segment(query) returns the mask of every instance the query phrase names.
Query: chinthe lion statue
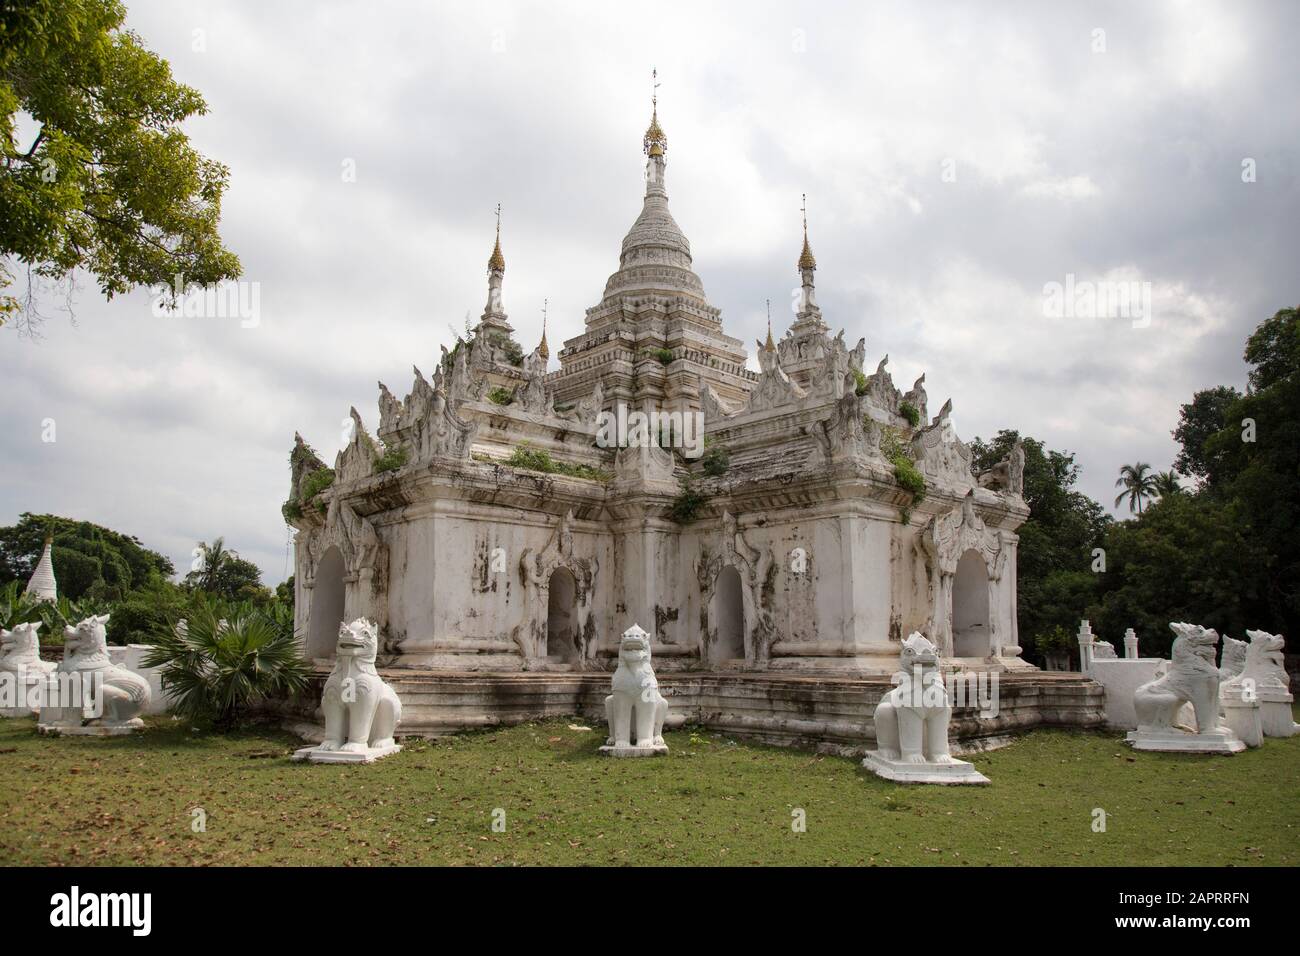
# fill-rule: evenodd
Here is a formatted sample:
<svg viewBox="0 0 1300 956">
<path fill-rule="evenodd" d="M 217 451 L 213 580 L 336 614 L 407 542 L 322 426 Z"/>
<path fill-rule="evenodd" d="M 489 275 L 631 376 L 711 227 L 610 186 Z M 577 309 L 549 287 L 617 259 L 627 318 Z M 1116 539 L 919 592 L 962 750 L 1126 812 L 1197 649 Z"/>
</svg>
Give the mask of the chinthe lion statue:
<svg viewBox="0 0 1300 956">
<path fill-rule="evenodd" d="M 633 752 L 666 753 L 667 747 L 663 739 L 663 726 L 668 710 L 667 702 L 659 692 L 657 680 L 651 665 L 651 648 L 648 634 L 635 624 L 622 635 L 618 664 L 612 679 L 612 693 L 605 698 L 609 735 L 603 751 L 616 754 Z"/>
<path fill-rule="evenodd" d="M 1259 701 L 1262 731 L 1265 736 L 1288 737 L 1300 733 L 1300 725 L 1294 721 L 1292 710 L 1293 697 L 1290 691 L 1290 678 L 1285 669 L 1285 637 L 1258 630 L 1247 630 L 1246 634 L 1250 639 L 1243 668 L 1230 684 L 1233 689 Z"/>
<path fill-rule="evenodd" d="M 392 751 L 396 749 L 394 734 L 400 720 L 402 707 L 397 694 L 377 673 L 378 629 L 374 622 L 361 618 L 340 626 L 334 667 L 325 684 L 321 705 L 325 720 L 325 738 L 315 750 L 320 753 L 367 754 L 375 750 Z"/>
<path fill-rule="evenodd" d="M 1250 646 L 1248 642 L 1234 639 L 1224 634 L 1222 639 L 1223 643 L 1220 655 L 1220 664 L 1219 669 L 1221 685 L 1240 675 L 1246 665 Z"/>
<path fill-rule="evenodd" d="M 877 753 L 887 760 L 916 764 L 945 764 L 954 762 L 949 750 L 948 733 L 951 707 L 941 673 L 937 647 L 919 632 L 914 632 L 901 644 L 899 685 L 884 695 L 874 712 Z"/>
<path fill-rule="evenodd" d="M 47 674 L 58 666 L 53 662 L 43 661 L 39 655 L 39 622 L 15 624 L 12 630 L 0 629 L 0 712 L 0 716 L 11 717 L 28 716 L 39 711 L 40 688 Z"/>
<path fill-rule="evenodd" d="M 1219 636 L 1216 631 L 1195 625 L 1175 622 L 1169 625 L 1175 634 L 1169 668 L 1164 675 L 1139 687 L 1135 692 L 1134 702 L 1139 732 L 1173 730 L 1180 707 L 1191 704 L 1198 734 L 1207 734 L 1223 729 L 1219 713 L 1219 696 L 1220 672 L 1215 660 Z"/>
<path fill-rule="evenodd" d="M 134 672 L 112 663 L 108 653 L 106 630 L 109 614 L 88 617 L 64 630 L 64 660 L 57 665 L 60 691 L 74 682 L 63 680 L 63 675 L 76 676 L 82 699 L 79 707 L 75 701 L 61 701 L 59 706 L 42 709 L 41 728 L 63 731 L 82 729 L 86 731 L 122 731 L 141 728 L 144 724 L 140 717 L 151 701 L 151 689 L 147 680 Z M 86 706 L 99 709 L 97 714 L 87 715 Z"/>
</svg>

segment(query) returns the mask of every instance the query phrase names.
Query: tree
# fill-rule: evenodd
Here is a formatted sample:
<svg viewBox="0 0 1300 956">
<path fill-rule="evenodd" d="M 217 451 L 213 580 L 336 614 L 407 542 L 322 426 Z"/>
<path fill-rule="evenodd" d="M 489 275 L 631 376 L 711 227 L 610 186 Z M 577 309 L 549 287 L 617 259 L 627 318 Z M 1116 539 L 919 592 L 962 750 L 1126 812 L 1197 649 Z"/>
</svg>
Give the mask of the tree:
<svg viewBox="0 0 1300 956">
<path fill-rule="evenodd" d="M 1205 445 L 1209 438 L 1226 427 L 1228 408 L 1242 396 L 1235 388 L 1222 386 L 1195 392 L 1192 402 L 1181 406 L 1179 423 L 1172 436 L 1181 444 L 1182 449 L 1174 461 L 1174 468 L 1182 474 L 1206 480 L 1213 480 L 1217 463 L 1207 456 Z"/>
<path fill-rule="evenodd" d="M 1180 483 L 1180 477 L 1176 471 L 1171 470 L 1156 473 L 1152 480 L 1152 488 L 1157 498 L 1162 499 L 1185 492 Z"/>
<path fill-rule="evenodd" d="M 178 127 L 186 118 L 207 112 L 199 92 L 174 80 L 167 62 L 145 48 L 139 36 L 124 28 L 125 8 L 118 0 L 28 0 L 0 8 L 0 257 L 14 257 L 38 276 L 61 280 L 80 267 L 92 273 L 107 298 L 143 284 L 171 287 L 179 275 L 183 286 L 215 284 L 241 275 L 238 258 L 222 246 L 217 228 L 228 168 L 197 153 Z M 21 312 L 18 300 L 3 293 L 13 277 L 0 260 L 0 318 Z M 30 140 L 19 142 L 18 111 L 30 116 L 38 128 Z M 29 332 L 35 314 L 28 309 L 25 318 Z"/>
<path fill-rule="evenodd" d="M 1120 476 L 1116 481 L 1116 486 L 1124 489 L 1115 499 L 1115 505 L 1119 506 L 1124 499 L 1128 499 L 1130 512 L 1142 513 L 1145 502 L 1156 496 L 1155 487 L 1155 476 L 1151 471 L 1151 464 L 1139 462 L 1133 465 L 1123 465 L 1120 470 Z"/>
<path fill-rule="evenodd" d="M 1099 635 L 1119 636 L 1129 626 L 1136 630 L 1144 656 L 1167 656 L 1172 643 L 1169 621 L 1191 621 L 1238 636 L 1261 620 L 1265 609 L 1260 590 L 1258 570 L 1264 552 L 1242 526 L 1234 510 L 1210 495 L 1171 495 L 1148 509 L 1137 520 L 1114 523 L 1108 530 L 1103 544 L 1107 558 L 1107 573 L 1098 577 L 1101 594 L 1085 613 Z"/>
<path fill-rule="evenodd" d="M 1255 568 L 1265 606 L 1252 625 L 1294 636 L 1300 629 L 1300 539 L 1294 531 L 1300 524 L 1300 309 L 1285 308 L 1260 324 L 1247 341 L 1244 357 L 1252 366 L 1249 375 L 1251 391 L 1235 400 L 1225 412 L 1225 427 L 1205 441 L 1206 455 L 1220 465 L 1206 492 L 1229 508 L 1249 539 L 1259 545 Z"/>
<path fill-rule="evenodd" d="M 223 537 L 216 537 L 211 544 L 199 542 L 199 566 L 184 577 L 184 584 L 188 589 L 201 591 L 230 600 L 252 600 L 264 602 L 270 599 L 270 592 L 261 586 L 260 571 L 255 564 L 239 557 L 237 553 L 225 547 Z"/>
<path fill-rule="evenodd" d="M 88 522 L 51 515 L 23 513 L 17 525 L 0 528 L 0 583 L 15 580 L 26 583 L 41 555 L 46 534 L 53 536 L 52 559 L 59 592 L 75 601 L 84 598 L 106 601 L 119 600 L 132 590 L 147 586 L 152 582 L 166 580 L 175 571 L 169 558 L 144 547 L 137 538 Z"/>
</svg>

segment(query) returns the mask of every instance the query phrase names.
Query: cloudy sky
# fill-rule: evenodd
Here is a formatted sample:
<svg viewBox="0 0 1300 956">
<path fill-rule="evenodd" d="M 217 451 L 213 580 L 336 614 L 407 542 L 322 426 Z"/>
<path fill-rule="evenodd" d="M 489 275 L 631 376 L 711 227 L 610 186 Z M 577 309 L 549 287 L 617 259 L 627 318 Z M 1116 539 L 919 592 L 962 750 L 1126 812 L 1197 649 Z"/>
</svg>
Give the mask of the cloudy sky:
<svg viewBox="0 0 1300 956">
<path fill-rule="evenodd" d="M 868 366 L 888 352 L 895 381 L 905 387 L 924 369 L 933 408 L 951 395 L 958 432 L 967 439 L 1012 427 L 1079 456 L 1085 490 L 1109 505 L 1118 466 L 1138 459 L 1169 467 L 1178 407 L 1202 386 L 1244 383 L 1243 339 L 1260 320 L 1300 300 L 1300 91 L 1294 61 L 1300 6 L 1293 3 L 1038 3 L 709 4 L 279 3 L 128 0 L 130 26 L 207 100 L 211 112 L 186 126 L 199 149 L 232 169 L 221 231 L 259 293 L 257 327 L 233 318 L 155 317 L 147 289 L 107 302 L 84 280 L 71 322 L 47 296 L 40 342 L 0 331 L 0 371 L 6 384 L 0 524 L 30 510 L 84 518 L 137 536 L 187 569 L 194 541 L 221 535 L 276 583 L 286 572 L 287 457 L 295 429 L 331 458 L 351 404 L 375 427 L 377 379 L 404 396 L 414 363 L 427 371 L 465 318 L 482 312 L 496 203 L 502 203 L 506 309 L 527 348 L 539 338 L 543 297 L 549 299 L 551 345 L 580 332 L 585 308 L 596 304 L 639 206 L 652 66 L 660 70 L 660 118 L 669 138 L 667 183 L 674 215 L 691 241 L 697 271 L 728 330 L 753 344 L 770 297 L 778 333 L 788 321 L 805 191 L 822 308 L 830 324 L 868 342 Z M 1043 287 L 1068 279 L 1103 290 L 1150 283 L 1150 323 L 1112 314 L 1049 314 Z"/>
</svg>

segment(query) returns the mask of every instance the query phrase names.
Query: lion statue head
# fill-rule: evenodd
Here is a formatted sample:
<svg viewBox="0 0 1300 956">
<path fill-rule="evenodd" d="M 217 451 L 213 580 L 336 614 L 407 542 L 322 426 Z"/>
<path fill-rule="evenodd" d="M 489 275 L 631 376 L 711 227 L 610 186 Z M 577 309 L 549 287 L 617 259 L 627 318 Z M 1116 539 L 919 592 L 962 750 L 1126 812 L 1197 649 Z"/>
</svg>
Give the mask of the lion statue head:
<svg viewBox="0 0 1300 956">
<path fill-rule="evenodd" d="M 1176 635 L 1171 651 L 1171 660 L 1173 664 L 1184 664 L 1201 665 L 1199 669 L 1204 669 L 1204 663 L 1214 667 L 1219 636 L 1215 630 L 1187 623 L 1171 622 L 1170 627 Z"/>
<path fill-rule="evenodd" d="M 651 657 L 651 648 L 648 634 L 635 625 L 622 635 L 619 652 L 620 665 L 625 665 L 634 670 L 649 665 Z"/>
<path fill-rule="evenodd" d="M 74 626 L 65 626 L 64 659 L 65 663 L 72 662 L 78 666 L 100 666 L 108 662 L 106 626 L 110 616 L 105 614 L 85 618 Z"/>
<path fill-rule="evenodd" d="M 914 631 L 902 642 L 900 650 L 900 665 L 904 671 L 910 673 L 914 666 L 920 666 L 924 670 L 932 669 L 939 664 L 939 656 L 937 647 L 919 631 Z"/>
<path fill-rule="evenodd" d="M 1221 675 L 1226 678 L 1231 678 L 1241 673 L 1246 663 L 1248 646 L 1247 642 L 1235 639 L 1224 634 L 1220 658 L 1220 667 Z"/>
<path fill-rule="evenodd" d="M 1285 638 L 1281 635 L 1275 635 L 1259 630 L 1247 630 L 1246 633 L 1250 640 L 1243 673 L 1254 678 L 1258 686 L 1278 686 L 1289 689 L 1290 678 L 1286 671 L 1284 658 Z"/>
<path fill-rule="evenodd" d="M 16 669 L 19 664 L 29 664 L 39 660 L 39 641 L 38 632 L 41 625 L 39 621 L 18 624 L 11 630 L 0 629 L 0 669 Z"/>
<path fill-rule="evenodd" d="M 378 651 L 378 629 L 376 623 L 364 618 L 359 618 L 351 622 L 341 624 L 336 649 L 336 656 L 340 658 L 351 657 L 363 664 L 375 664 Z"/>
</svg>

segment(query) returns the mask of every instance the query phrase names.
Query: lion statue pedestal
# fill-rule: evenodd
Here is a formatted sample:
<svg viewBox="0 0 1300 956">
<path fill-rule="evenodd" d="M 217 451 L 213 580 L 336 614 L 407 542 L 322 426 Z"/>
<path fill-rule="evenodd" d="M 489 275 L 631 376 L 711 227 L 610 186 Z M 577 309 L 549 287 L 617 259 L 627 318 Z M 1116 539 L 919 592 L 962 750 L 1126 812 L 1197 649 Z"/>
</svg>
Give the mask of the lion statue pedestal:
<svg viewBox="0 0 1300 956">
<path fill-rule="evenodd" d="M 1246 745 L 1220 718 L 1220 673 L 1214 659 L 1220 636 L 1213 630 L 1185 623 L 1171 623 L 1170 627 L 1177 636 L 1173 644 L 1169 670 L 1164 675 L 1137 688 L 1133 696 L 1138 729 L 1129 733 L 1125 739 L 1135 750 L 1224 754 L 1236 754 L 1246 749 Z M 1196 724 L 1195 731 L 1176 726 L 1175 721 L 1184 704 L 1191 704 Z"/>
<path fill-rule="evenodd" d="M 140 716 L 151 701 L 151 689 L 147 680 L 131 671 L 113 664 L 108 655 L 106 629 L 108 614 L 86 618 L 73 627 L 65 627 L 64 658 L 50 677 L 38 722 L 38 729 L 42 734 L 106 736 L 130 734 L 144 727 Z M 52 700 L 54 694 L 71 694 L 72 700 Z"/>
<path fill-rule="evenodd" d="M 341 624 L 337 643 L 335 663 L 323 689 L 321 707 L 325 720 L 325 736 L 320 745 L 298 749 L 293 756 L 293 760 L 320 763 L 371 763 L 380 758 L 401 751 L 401 746 L 394 741 L 394 733 L 401 716 L 401 703 L 395 691 L 378 675 L 375 664 L 378 648 L 378 628 L 372 621 L 360 618 L 350 623 Z"/>
<path fill-rule="evenodd" d="M 0 717 L 26 717 L 39 712 L 46 676 L 58 665 L 39 659 L 39 622 L 15 624 L 13 631 L 0 629 Z"/>
<path fill-rule="evenodd" d="M 879 776 L 894 782 L 936 784 L 986 784 L 991 782 L 970 763 L 953 758 L 949 751 L 948 734 L 951 706 L 939 667 L 938 649 L 919 632 L 913 632 L 902 644 L 900 651 L 900 672 L 893 677 L 897 687 L 886 693 L 876 708 L 874 718 L 877 749 L 867 753 L 862 765 Z"/>
<path fill-rule="evenodd" d="M 648 634 L 634 623 L 621 637 L 618 664 L 612 679 L 612 693 L 604 699 L 610 736 L 600 750 L 603 754 L 616 757 L 646 757 L 666 754 L 668 749 L 662 737 L 664 721 L 668 711 L 667 702 L 659 692 L 657 681 L 651 665 L 651 648 Z"/>
</svg>

